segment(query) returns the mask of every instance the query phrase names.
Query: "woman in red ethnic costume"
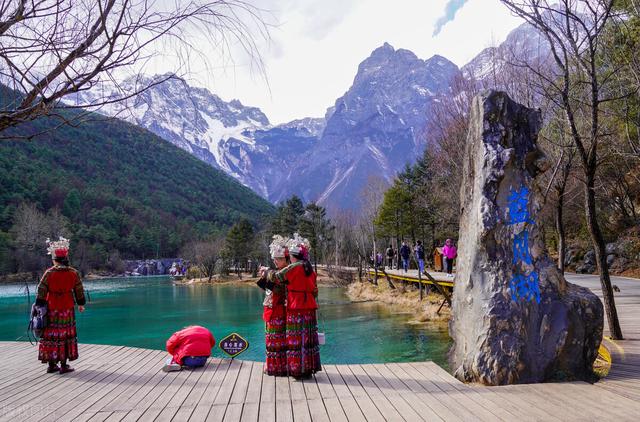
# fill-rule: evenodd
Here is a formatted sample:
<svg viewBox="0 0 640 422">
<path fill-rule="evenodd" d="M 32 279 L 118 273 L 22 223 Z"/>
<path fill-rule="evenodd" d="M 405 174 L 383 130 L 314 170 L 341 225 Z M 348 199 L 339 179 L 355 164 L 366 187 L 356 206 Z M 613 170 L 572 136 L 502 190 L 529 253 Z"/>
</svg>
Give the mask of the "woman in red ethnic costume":
<svg viewBox="0 0 640 422">
<path fill-rule="evenodd" d="M 53 242 L 47 241 L 49 245 L 48 250 L 53 260 L 53 266 L 46 271 L 38 285 L 36 305 L 41 306 L 47 306 L 48 323 L 40 340 L 39 349 L 39 360 L 48 364 L 47 373 L 59 372 L 61 374 L 72 372 L 73 368 L 67 365 L 67 361 L 72 361 L 78 358 L 78 351 L 74 307 L 74 298 L 80 312 L 84 311 L 85 300 L 83 286 L 78 272 L 69 265 L 68 257 L 69 241 L 61 237 L 58 241 Z"/>
<path fill-rule="evenodd" d="M 277 269 L 275 272 L 263 266 L 260 270 L 260 279 L 257 283 L 265 292 L 263 318 L 265 325 L 266 363 L 265 374 L 276 376 L 287 376 L 287 371 L 286 352 L 287 354 L 286 333 L 285 293 L 283 284 L 276 277 L 276 271 L 280 270 L 287 266 L 289 256 L 286 247 L 286 239 L 275 235 L 270 247 L 271 256 Z"/>
<path fill-rule="evenodd" d="M 309 244 L 307 240 L 301 237 L 296 233 L 289 243 L 289 251 L 292 263 L 278 274 L 285 282 L 287 294 L 286 319 L 287 362 L 288 374 L 296 378 L 305 378 L 321 370 L 316 312 L 318 307 L 316 299 L 318 294 L 316 275 L 309 260 Z"/>
</svg>

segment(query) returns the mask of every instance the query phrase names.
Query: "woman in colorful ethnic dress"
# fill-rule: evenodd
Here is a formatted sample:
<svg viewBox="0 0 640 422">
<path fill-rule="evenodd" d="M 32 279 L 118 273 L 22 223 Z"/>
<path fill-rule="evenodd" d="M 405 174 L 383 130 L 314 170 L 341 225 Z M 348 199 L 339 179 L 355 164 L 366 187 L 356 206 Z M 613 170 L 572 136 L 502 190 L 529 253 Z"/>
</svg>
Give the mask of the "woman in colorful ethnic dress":
<svg viewBox="0 0 640 422">
<path fill-rule="evenodd" d="M 318 292 L 315 273 L 309 259 L 309 242 L 296 233 L 289 244 L 289 251 L 292 263 L 286 268 L 278 273 L 285 283 L 287 293 L 286 320 L 287 360 L 287 366 L 288 374 L 296 378 L 305 378 L 321 370 L 320 354 L 319 349 L 317 320 L 316 313 L 318 308 L 317 299 Z"/>
<path fill-rule="evenodd" d="M 74 371 L 66 362 L 78 359 L 78 351 L 74 307 L 74 298 L 80 312 L 84 312 L 85 299 L 83 287 L 80 276 L 74 268 L 70 267 L 68 258 L 69 246 L 69 240 L 62 238 L 51 243 L 48 239 L 48 253 L 52 256 L 53 266 L 46 271 L 38 286 L 36 304 L 40 306 L 47 306 L 48 323 L 40 340 L 39 349 L 39 360 L 48 364 L 47 373 L 58 372 L 62 374 Z"/>
<path fill-rule="evenodd" d="M 274 236 L 273 241 L 270 246 L 270 253 L 276 268 L 275 272 L 263 266 L 260 270 L 260 279 L 257 283 L 265 292 L 263 318 L 265 325 L 266 363 L 265 374 L 276 376 L 286 376 L 287 372 L 286 351 L 287 353 L 286 334 L 285 292 L 283 284 L 279 282 L 276 276 L 277 271 L 285 268 L 288 264 L 289 255 L 286 246 L 286 240 L 280 236 Z"/>
</svg>

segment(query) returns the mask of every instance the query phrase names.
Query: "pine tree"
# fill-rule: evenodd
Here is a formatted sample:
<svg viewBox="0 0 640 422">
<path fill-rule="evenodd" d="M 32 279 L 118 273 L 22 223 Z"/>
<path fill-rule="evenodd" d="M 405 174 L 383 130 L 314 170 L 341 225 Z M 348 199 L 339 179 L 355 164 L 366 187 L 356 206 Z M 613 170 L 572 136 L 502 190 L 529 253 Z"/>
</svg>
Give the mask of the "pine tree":
<svg viewBox="0 0 640 422">
<path fill-rule="evenodd" d="M 272 234 L 279 234 L 285 236 L 292 236 L 294 233 L 299 231 L 299 224 L 305 213 L 305 208 L 301 199 L 298 196 L 294 195 L 283 204 L 279 204 L 277 208 L 276 214 L 270 223 Z"/>
<path fill-rule="evenodd" d="M 235 224 L 231 228 L 227 234 L 226 239 L 226 247 L 227 253 L 237 267 L 246 262 L 252 249 L 252 246 L 254 238 L 254 230 L 253 228 L 247 219 L 242 218 Z"/>
<path fill-rule="evenodd" d="M 327 218 L 325 208 L 314 203 L 311 203 L 306 206 L 304 214 L 299 225 L 299 231 L 301 235 L 309 240 L 314 263 L 317 271 L 317 264 L 318 260 L 322 261 L 323 257 L 322 252 L 327 243 L 330 239 L 333 228 L 330 219 Z"/>
</svg>

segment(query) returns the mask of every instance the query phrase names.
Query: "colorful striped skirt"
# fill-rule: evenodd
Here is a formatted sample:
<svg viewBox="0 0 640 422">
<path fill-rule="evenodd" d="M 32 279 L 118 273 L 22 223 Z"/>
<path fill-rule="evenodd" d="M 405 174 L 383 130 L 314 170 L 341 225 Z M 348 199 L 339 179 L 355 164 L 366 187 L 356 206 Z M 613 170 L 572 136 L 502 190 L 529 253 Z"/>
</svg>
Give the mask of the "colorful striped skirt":
<svg viewBox="0 0 640 422">
<path fill-rule="evenodd" d="M 284 316 L 280 317 L 275 317 L 266 322 L 265 329 L 266 357 L 266 371 L 268 375 L 279 376 L 287 376 L 287 354 L 286 331 L 286 322 Z"/>
<path fill-rule="evenodd" d="M 287 310 L 286 336 L 287 346 L 287 370 L 289 375 L 296 377 L 306 377 L 321 370 L 320 353 L 318 339 L 318 332 L 316 314 L 316 310 Z"/>
<path fill-rule="evenodd" d="M 62 310 L 49 310 L 48 317 L 48 324 L 44 331 L 39 344 L 39 355 L 38 359 L 43 362 L 55 362 L 72 361 L 78 358 L 78 353 L 77 338 L 74 308 Z"/>
</svg>

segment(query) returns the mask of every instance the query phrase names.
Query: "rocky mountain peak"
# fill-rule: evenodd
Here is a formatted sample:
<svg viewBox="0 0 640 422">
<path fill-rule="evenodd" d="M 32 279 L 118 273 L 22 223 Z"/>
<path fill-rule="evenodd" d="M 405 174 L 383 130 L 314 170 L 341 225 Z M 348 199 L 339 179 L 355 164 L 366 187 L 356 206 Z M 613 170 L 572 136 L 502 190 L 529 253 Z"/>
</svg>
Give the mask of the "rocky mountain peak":
<svg viewBox="0 0 640 422">
<path fill-rule="evenodd" d="M 316 201 L 324 205 L 338 204 L 342 208 L 358 208 L 357 198 L 373 168 L 382 177 L 391 180 L 397 171 L 416 157 L 424 148 L 423 132 L 429 117 L 431 104 L 439 96 L 449 93 L 452 79 L 460 73 L 456 65 L 442 57 L 437 55 L 427 60 L 419 59 L 411 50 L 397 49 L 386 43 L 376 49 L 359 65 L 357 74 L 352 85 L 344 95 L 337 99 L 333 108 L 328 110 L 325 129 L 319 142 L 310 152 L 310 158 L 303 162 L 295 174 L 305 181 L 304 186 L 285 178 L 275 193 L 276 198 L 283 199 L 295 192 L 307 201 Z"/>
<path fill-rule="evenodd" d="M 549 47 L 548 43 L 538 30 L 528 23 L 524 23 L 511 31 L 507 36 L 504 42 L 496 46 L 491 46 L 486 48 L 461 68 L 464 78 L 481 82 L 493 78 L 494 75 L 500 75 L 503 71 L 503 67 L 507 64 L 504 62 L 515 62 L 526 59 L 528 61 L 533 62 L 537 60 L 545 60 L 549 52 Z M 551 12 L 548 11 L 543 14 L 543 18 L 547 19 L 551 19 Z"/>
<path fill-rule="evenodd" d="M 372 51 L 370 57 L 386 57 L 393 54 L 395 50 L 393 46 L 387 42 L 385 42 L 382 46 L 378 47 Z"/>
<path fill-rule="evenodd" d="M 279 125 L 271 125 L 266 115 L 258 108 L 246 106 L 237 98 L 227 102 L 206 89 L 190 86 L 190 82 L 171 74 L 150 76 L 143 80 L 130 80 L 130 84 L 145 85 L 151 81 L 168 80 L 149 89 L 127 103 L 107 107 L 100 112 L 124 118 L 148 129 L 234 177 L 274 203 L 298 193 L 305 201 L 316 201 L 331 208 L 358 208 L 357 198 L 372 171 L 390 181 L 405 164 L 413 162 L 425 149 L 424 130 L 431 117 L 432 104 L 450 95 L 453 80 L 461 75 L 461 70 L 446 57 L 435 55 L 425 60 L 408 50 L 394 47 L 386 41 L 359 64 L 352 86 L 328 108 L 323 119 L 303 118 Z M 466 75 L 484 73 L 495 49 L 487 49 L 463 68 Z M 529 28 L 521 27 L 511 33 L 506 41 L 520 47 L 516 40 L 534 37 Z"/>
<path fill-rule="evenodd" d="M 299 135 L 308 134 L 309 136 L 320 137 L 326 125 L 326 120 L 323 118 L 304 118 L 302 119 L 297 119 L 290 122 L 284 124 L 278 125 L 278 128 L 287 129 L 295 129 Z"/>
<path fill-rule="evenodd" d="M 447 68 L 458 68 L 455 64 L 445 57 L 437 54 L 429 58 L 430 59 L 425 60 L 425 63 L 430 66 L 437 66 Z"/>
<path fill-rule="evenodd" d="M 374 50 L 368 58 L 360 63 L 354 82 L 355 84 L 359 80 L 382 73 L 394 72 L 394 69 L 401 69 L 418 65 L 421 61 L 414 53 L 409 50 L 403 49 L 395 49 L 386 41 L 384 45 Z"/>
</svg>

